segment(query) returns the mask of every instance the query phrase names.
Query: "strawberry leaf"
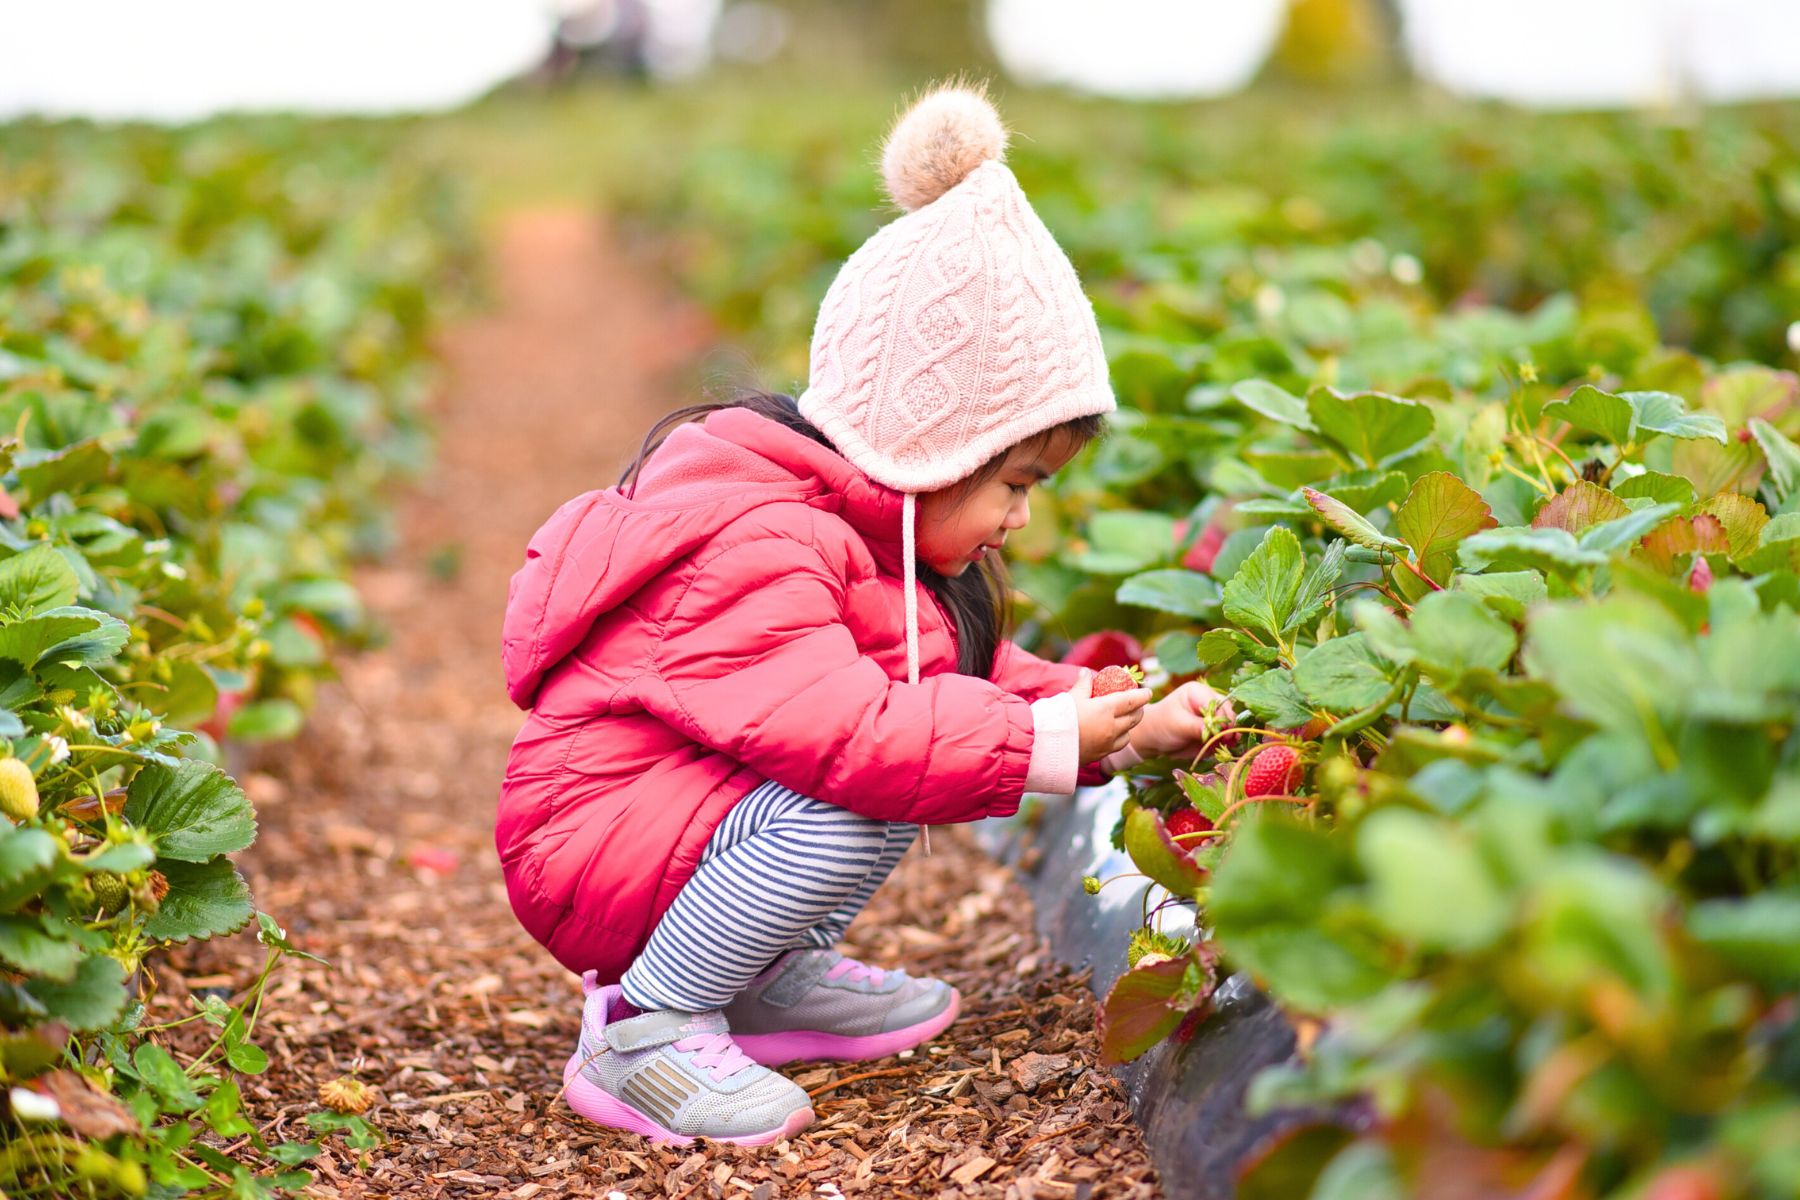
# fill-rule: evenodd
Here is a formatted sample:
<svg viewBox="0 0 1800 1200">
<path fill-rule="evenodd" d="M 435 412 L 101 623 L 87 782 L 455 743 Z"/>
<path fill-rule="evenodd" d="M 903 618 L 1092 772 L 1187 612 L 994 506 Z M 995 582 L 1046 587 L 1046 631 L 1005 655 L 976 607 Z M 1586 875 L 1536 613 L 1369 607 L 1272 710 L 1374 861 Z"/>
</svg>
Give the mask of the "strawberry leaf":
<svg viewBox="0 0 1800 1200">
<path fill-rule="evenodd" d="M 1636 425 L 1636 412 L 1628 400 L 1589 385 L 1583 385 L 1568 397 L 1545 405 L 1541 413 L 1545 418 L 1564 421 L 1575 428 L 1598 436 L 1616 446 L 1624 447 L 1634 440 Z"/>
<path fill-rule="evenodd" d="M 1258 379 L 1243 380 L 1232 387 L 1231 396 L 1253 411 L 1277 421 L 1311 432 L 1317 429 L 1308 413 L 1308 404 L 1273 383 Z"/>
<path fill-rule="evenodd" d="M 1585 480 L 1577 480 L 1544 504 L 1533 519 L 1532 527 L 1538 529 L 1558 529 L 1576 535 L 1593 525 L 1623 517 L 1631 512 L 1630 507 L 1608 490 Z"/>
<path fill-rule="evenodd" d="M 1307 411 L 1318 431 L 1345 451 L 1351 460 L 1370 468 L 1383 467 L 1405 456 L 1433 433 L 1436 421 L 1430 408 L 1418 402 L 1378 392 L 1346 394 L 1320 386 L 1307 394 Z"/>
<path fill-rule="evenodd" d="M 1405 544 L 1411 547 L 1417 561 L 1422 562 L 1450 552 L 1467 536 L 1498 524 L 1488 505 L 1476 491 L 1448 472 L 1434 471 L 1421 476 L 1414 484 L 1395 520 L 1396 529 Z"/>
<path fill-rule="evenodd" d="M 1222 595 L 1224 616 L 1229 622 L 1263 632 L 1271 638 L 1278 638 L 1294 612 L 1304 572 L 1304 562 L 1299 541 L 1291 531 L 1281 526 L 1272 526 L 1259 546 L 1240 566 L 1224 587 Z"/>
<path fill-rule="evenodd" d="M 1301 490 L 1307 503 L 1328 527 L 1353 543 L 1370 549 L 1383 550 L 1396 550 L 1404 547 L 1404 543 L 1379 531 L 1367 519 L 1345 503 L 1309 486 Z"/>
<path fill-rule="evenodd" d="M 1101 1007 L 1100 1014 L 1101 1056 L 1106 1065 L 1116 1065 L 1139 1057 L 1174 1031 L 1183 1016 L 1183 1010 L 1174 1003 L 1182 991 L 1188 961 L 1185 957 L 1160 960 L 1132 967 L 1114 983 Z"/>
<path fill-rule="evenodd" d="M 1310 704 L 1337 713 L 1353 711 L 1374 703 L 1388 693 L 1392 685 L 1393 666 L 1374 652 L 1361 632 L 1331 639 L 1316 646 L 1301 657 L 1293 671 L 1293 682 Z"/>
</svg>

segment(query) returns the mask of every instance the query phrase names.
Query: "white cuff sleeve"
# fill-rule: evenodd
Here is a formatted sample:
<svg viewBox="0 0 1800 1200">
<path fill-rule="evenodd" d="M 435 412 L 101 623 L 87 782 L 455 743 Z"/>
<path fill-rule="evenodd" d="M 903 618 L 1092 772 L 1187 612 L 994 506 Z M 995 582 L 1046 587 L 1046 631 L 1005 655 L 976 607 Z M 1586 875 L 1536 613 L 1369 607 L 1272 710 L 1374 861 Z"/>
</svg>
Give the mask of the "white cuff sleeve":
<svg viewBox="0 0 1800 1200">
<path fill-rule="evenodd" d="M 1063 795 L 1072 794 L 1076 789 L 1079 770 L 1079 729 L 1074 697 L 1065 692 L 1032 703 L 1031 708 L 1034 726 L 1032 747 L 1025 784 L 1025 791 Z"/>
<path fill-rule="evenodd" d="M 1143 758 L 1129 742 L 1124 747 L 1101 759 L 1097 765 L 1110 774 L 1116 774 L 1127 770 L 1144 762 Z"/>
</svg>

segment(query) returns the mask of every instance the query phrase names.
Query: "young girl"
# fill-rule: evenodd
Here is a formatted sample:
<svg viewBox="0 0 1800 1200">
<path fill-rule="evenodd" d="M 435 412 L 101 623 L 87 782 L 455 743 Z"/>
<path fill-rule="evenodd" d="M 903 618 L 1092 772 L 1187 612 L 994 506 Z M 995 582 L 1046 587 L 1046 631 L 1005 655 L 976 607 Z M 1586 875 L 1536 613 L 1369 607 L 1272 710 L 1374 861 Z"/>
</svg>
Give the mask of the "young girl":
<svg viewBox="0 0 1800 1200">
<path fill-rule="evenodd" d="M 805 1092 L 769 1067 L 801 1059 L 888 1056 L 937 1035 L 957 1017 L 959 994 L 944 982 L 861 965 L 832 948 L 923 826 L 1013 814 L 1025 791 L 1071 793 L 1080 779 L 1198 743 L 1211 693 L 1193 684 L 1152 705 L 1145 688 L 1093 699 L 1085 672 L 1039 660 L 1002 639 L 1006 604 L 996 552 L 1029 518 L 1027 493 L 1096 436 L 1113 404 L 1095 318 L 1071 267 L 1001 161 L 1005 132 L 983 95 L 958 87 L 929 94 L 900 120 L 883 151 L 890 194 L 906 211 L 848 259 L 826 296 L 813 337 L 810 385 L 798 401 L 767 394 L 676 413 L 657 425 L 619 486 L 568 501 L 533 538 L 508 595 L 503 654 L 509 695 L 530 713 L 509 758 L 495 837 L 519 920 L 586 984 L 583 1031 L 564 1075 L 571 1106 L 596 1122 L 681 1144 L 698 1137 L 760 1145 L 794 1133 L 814 1118 Z"/>
</svg>

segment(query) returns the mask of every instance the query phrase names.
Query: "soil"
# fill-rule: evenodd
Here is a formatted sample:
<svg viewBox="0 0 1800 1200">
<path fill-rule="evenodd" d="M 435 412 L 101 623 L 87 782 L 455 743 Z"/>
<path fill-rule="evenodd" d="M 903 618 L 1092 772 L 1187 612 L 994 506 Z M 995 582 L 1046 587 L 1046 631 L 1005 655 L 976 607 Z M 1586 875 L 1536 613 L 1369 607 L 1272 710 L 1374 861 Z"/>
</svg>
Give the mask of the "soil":
<svg viewBox="0 0 1800 1200">
<path fill-rule="evenodd" d="M 521 719 L 501 688 L 497 641 L 507 582 L 531 533 L 564 499 L 611 482 L 652 420 L 688 400 L 689 368 L 712 339 L 706 324 L 584 213 L 548 212 L 515 215 L 496 235 L 494 306 L 446 333 L 436 469 L 402 500 L 400 550 L 357 579 L 386 644 L 338 659 L 340 681 L 323 688 L 303 738 L 258 754 L 244 780 L 261 816 L 260 840 L 239 859 L 260 904 L 330 967 L 294 960 L 278 968 L 257 1035 L 275 1062 L 245 1093 L 266 1135 L 305 1138 L 320 1084 L 348 1073 L 374 1087 L 382 1146 L 360 1154 L 336 1138 L 314 1163 L 319 1196 L 572 1196 L 780 1197 L 807 1196 L 1056 1198 L 1153 1197 L 1160 1193 L 1119 1085 L 1096 1061 L 1095 1007 L 1083 980 L 1050 961 L 1023 891 L 959 829 L 937 830 L 929 857 L 915 849 L 848 935 L 849 951 L 872 963 L 940 975 L 963 990 L 965 1015 L 939 1039 L 906 1055 L 864 1064 L 797 1064 L 789 1073 L 813 1093 L 819 1122 L 800 1136 L 757 1151 L 723 1146 L 664 1148 L 587 1123 L 559 1101 L 560 1074 L 579 1026 L 579 985 L 514 923 L 492 849 L 492 813 L 507 749 Z M 184 954 L 178 971 L 159 972 L 164 1003 L 179 1006 L 192 986 L 241 989 L 253 979 L 262 953 L 243 936 Z"/>
</svg>

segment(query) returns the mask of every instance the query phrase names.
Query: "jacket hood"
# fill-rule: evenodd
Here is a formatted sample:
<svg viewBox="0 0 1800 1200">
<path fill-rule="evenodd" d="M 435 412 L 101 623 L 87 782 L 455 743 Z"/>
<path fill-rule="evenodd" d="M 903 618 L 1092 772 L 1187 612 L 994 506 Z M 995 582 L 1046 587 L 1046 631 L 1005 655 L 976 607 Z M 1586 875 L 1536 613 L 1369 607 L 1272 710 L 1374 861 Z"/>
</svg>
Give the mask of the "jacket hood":
<svg viewBox="0 0 1800 1200">
<path fill-rule="evenodd" d="M 615 487 L 587 492 L 563 504 L 530 540 L 524 565 L 511 578 L 503 628 L 502 662 L 509 696 L 520 708 L 530 708 L 545 676 L 579 645 L 596 620 L 634 595 L 648 581 L 701 546 L 734 521 L 764 504 L 798 501 L 839 515 L 868 541 L 879 562 L 899 571 L 903 495 L 871 480 L 833 450 L 744 408 L 727 408 L 675 429 L 645 464 L 629 499 Z"/>
</svg>

